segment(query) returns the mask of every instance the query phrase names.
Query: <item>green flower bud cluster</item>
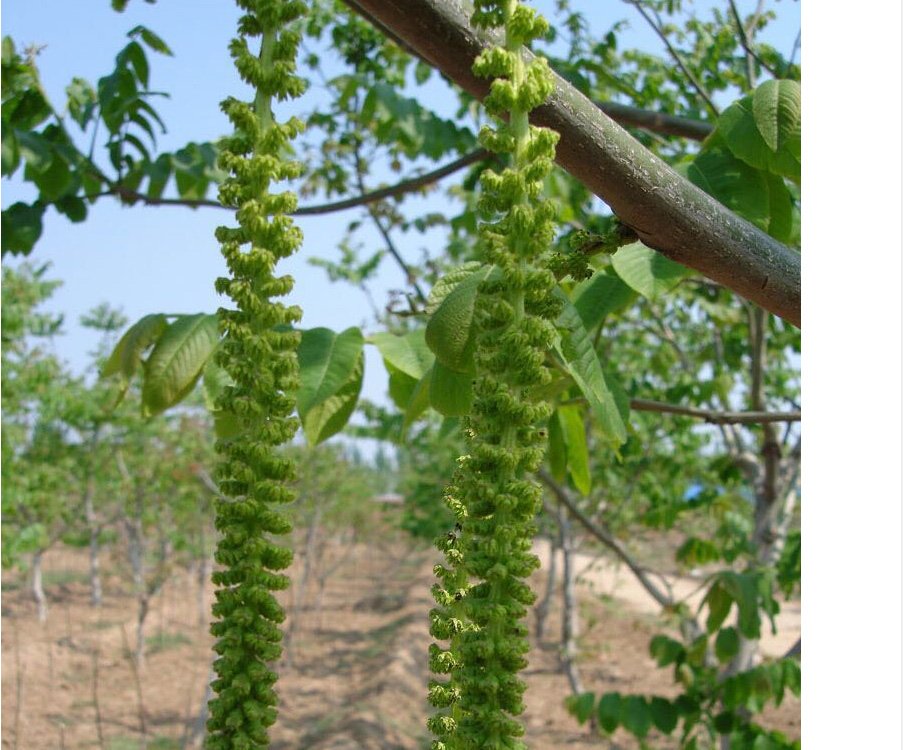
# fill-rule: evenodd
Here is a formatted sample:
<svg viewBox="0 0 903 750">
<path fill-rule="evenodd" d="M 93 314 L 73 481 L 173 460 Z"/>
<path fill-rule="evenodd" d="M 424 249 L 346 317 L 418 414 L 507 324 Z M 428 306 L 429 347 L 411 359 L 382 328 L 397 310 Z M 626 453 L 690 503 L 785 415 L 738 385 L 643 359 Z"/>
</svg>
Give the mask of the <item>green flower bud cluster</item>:
<svg viewBox="0 0 903 750">
<path fill-rule="evenodd" d="M 288 588 L 288 578 L 280 572 L 291 564 L 292 550 L 274 544 L 270 537 L 287 533 L 291 525 L 277 507 L 295 498 L 286 483 L 294 476 L 291 462 L 278 454 L 277 447 L 294 437 L 300 423 L 292 414 L 299 382 L 297 352 L 300 334 L 291 328 L 302 317 L 300 308 L 272 300 L 290 293 L 294 283 L 291 276 L 274 276 L 276 264 L 299 248 L 302 237 L 288 215 L 298 205 L 293 193 L 270 194 L 270 183 L 298 177 L 301 165 L 282 158 L 288 144 L 303 128 L 295 117 L 282 124 L 273 119 L 272 102 L 300 95 L 305 84 L 294 74 L 299 35 L 288 26 L 302 14 L 303 4 L 292 0 L 237 0 L 244 13 L 239 23 L 239 38 L 231 43 L 230 50 L 242 79 L 257 90 L 252 104 L 228 98 L 221 105 L 236 130 L 223 143 L 219 165 L 230 173 L 220 189 L 220 202 L 236 209 L 238 228 L 219 227 L 216 231 L 231 277 L 216 279 L 216 292 L 230 296 L 237 309 L 218 310 L 224 340 L 215 358 L 233 380 L 218 401 L 217 408 L 233 416 L 238 429 L 233 437 L 216 442 L 220 459 L 215 475 L 224 498 L 217 503 L 216 526 L 221 535 L 214 558 L 224 568 L 212 575 L 217 588 L 212 633 L 216 636 L 213 690 L 206 747 L 216 750 L 244 750 L 269 746 L 268 729 L 276 720 L 275 674 L 267 664 L 281 656 L 283 611 L 272 592 Z M 252 54 L 247 39 L 259 40 L 259 54 Z"/>
<path fill-rule="evenodd" d="M 569 251 L 555 254 L 550 261 L 550 267 L 558 280 L 570 275 L 577 282 L 593 276 L 594 270 L 589 264 L 589 260 L 592 256 L 602 254 L 612 255 L 625 245 L 635 242 L 638 238 L 634 230 L 614 219 L 609 227 L 602 235 L 584 230 L 578 230 L 572 234 L 569 240 Z"/>
<path fill-rule="evenodd" d="M 486 149 L 510 155 L 510 165 L 499 173 L 487 170 L 482 176 L 480 245 L 486 262 L 499 270 L 481 284 L 475 307 L 476 344 L 473 410 L 464 425 L 470 453 L 459 460 L 459 469 L 445 499 L 458 521 L 455 531 L 437 541 L 447 560 L 435 570 L 439 581 L 432 589 L 438 606 L 431 613 L 431 635 L 449 646 L 430 646 L 430 669 L 443 677 L 430 683 L 429 700 L 439 709 L 428 723 L 436 737 L 433 750 L 522 749 L 524 728 L 515 717 L 522 713 L 524 686 L 517 673 L 526 666 L 527 630 L 523 620 L 535 597 L 525 580 L 539 565 L 531 551 L 535 515 L 541 504 L 541 487 L 526 477 L 540 467 L 547 437 L 543 427 L 552 412 L 547 403 L 534 400 L 530 393 L 551 380 L 545 358 L 557 335 L 553 323 L 561 309 L 552 292 L 556 281 L 547 264 L 555 230 L 556 207 L 541 197 L 544 180 L 552 167 L 558 133 L 529 125 L 528 112 L 547 99 L 554 85 L 547 61 L 538 57 L 527 63 L 521 55 L 525 45 L 548 30 L 546 21 L 514 0 L 477 0 L 472 22 L 478 26 L 504 25 L 506 44 L 484 52 L 473 64 L 476 75 L 494 78 L 484 106 L 498 119 L 494 128 L 484 127 L 479 140 Z"/>
</svg>

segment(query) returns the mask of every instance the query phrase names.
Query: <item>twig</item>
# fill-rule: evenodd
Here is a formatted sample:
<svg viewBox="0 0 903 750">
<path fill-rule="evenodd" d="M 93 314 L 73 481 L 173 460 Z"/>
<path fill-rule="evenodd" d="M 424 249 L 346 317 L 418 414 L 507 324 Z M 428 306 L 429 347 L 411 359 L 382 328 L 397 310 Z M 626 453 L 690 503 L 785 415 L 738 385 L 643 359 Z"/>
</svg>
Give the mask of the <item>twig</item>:
<svg viewBox="0 0 903 750">
<path fill-rule="evenodd" d="M 668 413 L 699 418 L 710 424 L 766 424 L 780 422 L 796 422 L 801 421 L 801 411 L 783 412 L 751 411 L 729 412 L 721 412 L 712 410 L 690 407 L 686 407 L 645 399 L 631 399 L 630 408 L 637 411 Z"/>
<path fill-rule="evenodd" d="M 145 710 L 142 685 L 136 657 L 133 653 L 129 646 L 124 624 L 120 624 L 120 629 L 123 647 L 127 657 L 135 684 L 138 706 L 138 713 L 140 730 L 142 737 L 142 744 L 146 742 L 146 729 Z"/>
<path fill-rule="evenodd" d="M 23 668 L 21 662 L 20 642 L 17 617 L 12 618 L 15 643 L 14 647 L 15 651 L 16 679 L 16 706 L 14 722 L 14 733 L 13 750 L 18 750 L 21 728 L 21 719 L 24 685 L 24 679 Z"/>
<path fill-rule="evenodd" d="M 560 503 L 597 539 L 616 554 L 630 569 L 653 599 L 664 608 L 671 608 L 674 604 L 673 599 L 656 586 L 651 580 L 647 573 L 612 534 L 602 527 L 597 525 L 576 506 L 565 489 L 558 484 L 545 470 L 541 469 L 536 473 L 540 479 L 552 492 Z"/>
<path fill-rule="evenodd" d="M 784 69 L 782 77 L 786 77 L 794 63 L 796 55 L 800 48 L 801 40 L 801 29 L 796 36 L 794 44 Z"/>
<path fill-rule="evenodd" d="M 98 686 L 99 682 L 99 650 L 96 646 L 92 651 L 92 701 L 94 709 L 95 727 L 99 745 L 100 748 L 104 748 L 105 744 L 102 727 L 102 718 L 100 706 Z"/>
<path fill-rule="evenodd" d="M 629 4 L 634 6 L 664 44 L 672 58 L 709 109 L 713 116 L 717 117 L 719 113 L 706 91 L 694 74 L 687 66 L 662 29 L 660 22 L 649 15 L 639 0 L 625 0 Z"/>
<path fill-rule="evenodd" d="M 388 230 L 383 224 L 378 214 L 372 205 L 367 204 L 368 213 L 386 245 L 388 251 L 404 273 L 407 284 L 414 289 L 420 303 L 426 305 L 426 296 L 417 282 L 416 276 L 404 260 L 394 244 Z M 364 170 L 360 152 L 360 144 L 356 143 L 354 150 L 355 174 L 357 183 L 361 194 L 367 194 L 363 180 Z"/>
<path fill-rule="evenodd" d="M 729 0 L 730 9 L 738 28 L 738 33 L 741 45 L 746 53 L 747 81 L 750 89 L 755 88 L 756 77 L 754 68 L 753 61 L 757 62 L 777 79 L 778 73 L 766 63 L 756 54 L 752 48 L 752 40 L 749 35 L 754 32 L 756 23 L 758 22 L 759 10 L 751 19 L 749 33 L 744 26 L 741 19 L 734 0 Z"/>
<path fill-rule="evenodd" d="M 394 185 L 363 193 L 355 197 L 327 203 L 302 207 L 291 213 L 292 216 L 322 215 L 362 206 L 415 191 L 440 180 L 469 165 L 492 156 L 486 150 L 479 149 L 437 169 L 419 176 L 404 180 Z M 127 201 L 140 203 L 150 206 L 179 206 L 191 208 L 209 207 L 234 211 L 234 207 L 225 206 L 218 201 L 207 199 L 191 199 L 157 198 L 111 182 L 109 190 L 83 197 L 89 200 L 101 197 L 117 196 Z"/>
</svg>

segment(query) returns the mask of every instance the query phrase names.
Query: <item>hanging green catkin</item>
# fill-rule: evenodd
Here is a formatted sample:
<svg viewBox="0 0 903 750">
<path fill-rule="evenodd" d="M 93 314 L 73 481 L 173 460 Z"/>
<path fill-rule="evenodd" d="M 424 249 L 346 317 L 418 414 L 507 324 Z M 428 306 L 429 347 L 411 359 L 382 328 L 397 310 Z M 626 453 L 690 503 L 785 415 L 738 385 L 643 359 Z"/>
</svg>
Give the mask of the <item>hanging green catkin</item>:
<svg viewBox="0 0 903 750">
<path fill-rule="evenodd" d="M 484 261 L 497 269 L 480 288 L 475 310 L 476 339 L 474 405 L 464 427 L 470 453 L 463 457 L 445 501 L 457 517 L 457 530 L 438 541 L 447 561 L 435 569 L 440 582 L 432 590 L 439 606 L 431 612 L 431 634 L 449 645 L 430 647 L 431 670 L 448 678 L 431 682 L 429 698 L 440 710 L 429 720 L 434 750 L 523 749 L 523 726 L 514 718 L 523 712 L 524 685 L 516 674 L 526 666 L 527 630 L 523 620 L 535 597 L 525 580 L 539 565 L 531 551 L 535 515 L 541 503 L 541 488 L 526 477 L 540 467 L 546 438 L 543 426 L 552 412 L 548 404 L 533 397 L 535 390 L 551 380 L 543 362 L 556 337 L 553 322 L 561 308 L 553 294 L 556 279 L 546 265 L 554 231 L 555 206 L 540 197 L 543 181 L 552 167 L 558 133 L 529 125 L 528 113 L 550 96 L 554 82 L 546 60 L 538 57 L 526 63 L 521 55 L 527 44 L 549 30 L 546 21 L 514 0 L 476 0 L 472 23 L 481 27 L 504 26 L 505 44 L 480 54 L 473 67 L 476 75 L 494 78 L 484 105 L 498 120 L 495 128 L 484 127 L 479 140 L 486 149 L 511 156 L 511 166 L 498 173 L 488 170 L 482 174 L 481 214 L 492 221 L 479 228 Z"/>
<path fill-rule="evenodd" d="M 301 317 L 301 310 L 272 300 L 289 293 L 294 285 L 291 276 L 274 276 L 275 265 L 298 249 L 302 236 L 287 215 L 296 209 L 296 197 L 290 192 L 270 194 L 270 183 L 296 178 L 301 174 L 300 164 L 282 158 L 288 144 L 303 128 L 294 116 L 281 125 L 273 119 L 272 103 L 301 95 L 305 84 L 294 74 L 299 35 L 288 26 L 302 14 L 303 4 L 290 0 L 237 0 L 244 13 L 239 22 L 239 36 L 230 43 L 230 51 L 242 79 L 257 90 L 252 104 L 228 98 L 221 105 L 236 131 L 222 143 L 219 165 L 231 174 L 220 188 L 220 202 L 237 210 L 238 228 L 219 227 L 216 233 L 232 277 L 216 279 L 216 292 L 230 296 L 238 309 L 218 310 L 224 339 L 216 358 L 235 383 L 226 389 L 216 406 L 236 424 L 236 436 L 216 442 L 220 459 L 216 475 L 223 498 L 216 506 L 216 526 L 221 535 L 214 558 L 224 569 L 212 575 L 217 588 L 212 634 L 217 637 L 215 671 L 206 746 L 212 750 L 243 750 L 268 747 L 268 729 L 276 720 L 275 674 L 267 664 L 281 656 L 281 622 L 285 615 L 272 592 L 288 587 L 288 577 L 278 572 L 291 564 L 291 550 L 274 544 L 269 537 L 289 532 L 291 524 L 274 507 L 295 497 L 285 484 L 294 476 L 291 462 L 277 454 L 276 447 L 292 438 L 300 425 L 292 414 L 299 385 L 297 354 L 300 334 L 291 328 Z M 250 52 L 248 39 L 259 39 L 259 55 Z"/>
</svg>

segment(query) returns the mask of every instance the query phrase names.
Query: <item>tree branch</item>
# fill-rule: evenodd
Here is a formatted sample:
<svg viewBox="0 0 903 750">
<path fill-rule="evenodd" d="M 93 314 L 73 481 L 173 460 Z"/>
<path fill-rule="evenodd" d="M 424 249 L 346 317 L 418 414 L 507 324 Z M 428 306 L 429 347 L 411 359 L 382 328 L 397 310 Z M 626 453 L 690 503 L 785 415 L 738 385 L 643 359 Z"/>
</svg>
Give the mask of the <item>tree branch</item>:
<svg viewBox="0 0 903 750">
<path fill-rule="evenodd" d="M 364 193 L 354 197 L 327 203 L 302 207 L 291 213 L 292 216 L 321 215 L 363 206 L 418 190 L 483 159 L 491 158 L 492 154 L 482 149 L 478 149 L 433 171 L 402 181 L 394 185 Z M 205 199 L 194 200 L 188 199 L 158 198 L 126 188 L 111 181 L 109 190 L 84 197 L 89 200 L 101 197 L 116 196 L 128 202 L 138 202 L 151 206 L 179 206 L 193 208 L 208 207 L 235 211 L 233 207 L 225 206 L 217 201 Z"/>
<path fill-rule="evenodd" d="M 664 44 L 672 58 L 713 115 L 717 117 L 719 113 L 707 92 L 695 75 L 686 65 L 681 56 L 673 46 L 664 32 L 659 18 L 653 19 L 638 0 L 627 0 L 628 4 L 633 5 L 650 27 Z"/>
<path fill-rule="evenodd" d="M 646 570 L 635 560 L 621 543 L 604 528 L 596 524 L 576 506 L 565 489 L 561 487 L 547 471 L 540 469 L 537 473 L 538 477 L 552 492 L 560 504 L 567 508 L 571 515 L 580 522 L 589 533 L 612 551 L 626 564 L 653 599 L 664 608 L 671 608 L 674 604 L 674 600 L 657 586 L 650 578 Z"/>
<path fill-rule="evenodd" d="M 698 141 L 704 140 L 714 129 L 710 123 L 695 119 L 660 113 L 613 102 L 595 102 L 596 106 L 613 120 L 623 126 L 632 126 L 655 133 L 680 137 Z"/>
<path fill-rule="evenodd" d="M 668 413 L 699 418 L 710 424 L 765 424 L 779 422 L 795 422 L 801 420 L 801 411 L 775 413 L 763 411 L 723 412 L 691 407 L 685 407 L 652 400 L 640 399 L 631 399 L 630 408 L 637 411 Z"/>
<path fill-rule="evenodd" d="M 682 177 L 645 148 L 559 75 L 555 77 L 555 89 L 547 103 L 534 111 L 536 123 L 554 129 L 561 134 L 557 162 L 612 207 L 622 222 L 632 228 L 646 245 L 720 283 L 793 324 L 800 326 L 801 273 L 799 255 L 735 214 Z M 469 22 L 470 6 L 462 0 L 346 0 L 347 4 L 379 27 L 389 29 L 417 54 L 471 94 L 481 99 L 488 93 L 488 81 L 474 77 L 470 67 L 475 56 L 499 40 L 497 35 L 474 31 Z"/>
</svg>

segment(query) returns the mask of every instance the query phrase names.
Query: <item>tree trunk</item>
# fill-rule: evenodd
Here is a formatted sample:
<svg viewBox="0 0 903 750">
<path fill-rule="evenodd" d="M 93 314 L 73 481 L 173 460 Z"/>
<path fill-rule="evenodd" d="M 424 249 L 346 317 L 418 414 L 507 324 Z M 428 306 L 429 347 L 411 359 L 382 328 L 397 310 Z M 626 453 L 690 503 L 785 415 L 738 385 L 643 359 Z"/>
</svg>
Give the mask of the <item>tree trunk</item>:
<svg viewBox="0 0 903 750">
<path fill-rule="evenodd" d="M 100 549 L 100 530 L 91 522 L 90 533 L 90 552 L 89 563 L 91 595 L 91 607 L 99 607 L 102 603 L 103 596 L 99 557 Z"/>
<path fill-rule="evenodd" d="M 143 591 L 139 594 L 136 630 L 135 662 L 138 669 L 143 670 L 145 663 L 145 624 L 149 609 L 149 596 Z"/>
<path fill-rule="evenodd" d="M 196 601 L 198 628 L 205 628 L 207 621 L 206 587 L 210 572 L 209 559 L 205 550 L 201 557 L 196 562 L 196 574 L 197 592 Z"/>
<path fill-rule="evenodd" d="M 584 692 L 576 660 L 578 655 L 579 615 L 576 593 L 575 548 L 575 538 L 565 508 L 559 508 L 560 545 L 562 549 L 563 565 L 563 588 L 562 643 L 561 658 L 563 667 L 573 694 L 578 695 Z"/>
<path fill-rule="evenodd" d="M 292 594 L 292 608 L 289 624 L 284 636 L 283 645 L 283 661 L 288 665 L 293 665 L 292 644 L 300 626 L 300 615 L 304 608 L 304 600 L 310 578 L 312 574 L 320 522 L 322 515 L 322 503 L 317 501 L 314 511 L 308 523 L 304 549 L 304 560 L 302 572 L 298 579 Z"/>
<path fill-rule="evenodd" d="M 550 537 L 550 551 L 545 590 L 542 599 L 535 609 L 537 641 L 542 641 L 545 635 L 546 623 L 554 596 L 557 579 L 558 553 L 560 548 L 558 534 Z"/>
<path fill-rule="evenodd" d="M 100 548 L 100 527 L 98 523 L 94 506 L 95 480 L 90 464 L 86 469 L 87 474 L 85 482 L 85 488 L 83 502 L 86 521 L 89 529 L 90 538 L 89 545 L 89 569 L 91 596 L 91 607 L 100 607 L 103 597 L 99 558 Z"/>
<path fill-rule="evenodd" d="M 201 747 L 206 733 L 206 727 L 209 711 L 208 705 L 213 695 L 211 682 L 216 678 L 216 673 L 211 665 L 208 676 L 202 701 L 197 716 L 190 729 L 183 738 L 181 746 L 181 750 L 187 750 Z"/>
<path fill-rule="evenodd" d="M 44 550 L 40 550 L 33 553 L 32 560 L 32 594 L 37 606 L 37 613 L 39 622 L 43 624 L 47 622 L 48 608 L 46 596 L 43 585 L 42 564 L 42 559 Z"/>
</svg>

